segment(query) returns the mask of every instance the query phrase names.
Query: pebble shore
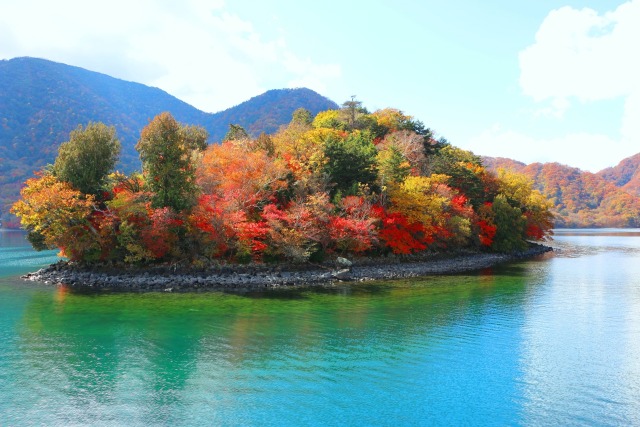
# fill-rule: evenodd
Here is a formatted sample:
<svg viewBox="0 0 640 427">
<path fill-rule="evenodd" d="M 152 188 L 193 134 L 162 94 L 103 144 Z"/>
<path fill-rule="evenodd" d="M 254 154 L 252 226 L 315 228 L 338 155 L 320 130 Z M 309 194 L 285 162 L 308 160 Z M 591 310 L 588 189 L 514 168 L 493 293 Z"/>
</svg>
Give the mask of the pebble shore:
<svg viewBox="0 0 640 427">
<path fill-rule="evenodd" d="M 316 286 L 330 286 L 338 282 L 404 279 L 431 275 L 454 274 L 479 270 L 510 261 L 529 258 L 549 252 L 553 248 L 532 243 L 527 250 L 511 254 L 469 253 L 444 256 L 434 255 L 414 257 L 368 258 L 351 261 L 344 258 L 338 258 L 330 264 L 316 264 L 294 265 L 283 264 L 271 265 L 266 264 L 244 265 L 216 265 L 199 269 L 170 266 L 158 266 L 132 268 L 99 266 L 87 267 L 63 261 L 21 277 L 25 279 L 53 285 L 64 285 L 74 288 L 120 291 L 154 291 L 179 292 L 205 290 L 220 290 L 242 292 L 281 288 L 294 288 Z"/>
</svg>

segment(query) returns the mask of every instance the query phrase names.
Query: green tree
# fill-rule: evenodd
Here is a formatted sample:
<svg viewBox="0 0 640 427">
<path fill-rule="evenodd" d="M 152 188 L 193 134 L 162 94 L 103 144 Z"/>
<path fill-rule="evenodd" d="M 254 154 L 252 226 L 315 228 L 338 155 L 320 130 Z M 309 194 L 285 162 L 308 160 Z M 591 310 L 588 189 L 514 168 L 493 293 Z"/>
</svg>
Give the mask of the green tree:
<svg viewBox="0 0 640 427">
<path fill-rule="evenodd" d="M 403 182 L 410 173 L 411 171 L 411 165 L 396 145 L 391 145 L 379 152 L 377 156 L 380 179 L 382 185 Z"/>
<path fill-rule="evenodd" d="M 491 189 L 486 186 L 483 180 L 484 169 L 480 158 L 471 152 L 447 144 L 443 146 L 433 154 L 427 157 L 428 161 L 428 173 L 445 174 L 449 175 L 448 185 L 464 193 L 470 200 L 473 206 L 477 208 L 483 202 L 490 199 L 495 194 L 487 194 Z"/>
<path fill-rule="evenodd" d="M 151 205 L 156 208 L 169 207 L 178 212 L 190 207 L 195 201 L 197 193 L 197 187 L 195 181 L 195 172 L 196 154 L 206 148 L 207 133 L 202 127 L 181 125 L 168 112 L 157 115 L 143 130 L 135 149 L 140 153 L 147 187 L 154 193 Z"/>
<path fill-rule="evenodd" d="M 53 175 L 61 181 L 69 183 L 72 187 L 85 194 L 99 195 L 103 189 L 106 178 L 113 169 L 117 161 L 121 147 L 120 143 L 116 136 L 115 127 L 108 127 L 104 124 L 90 122 L 85 128 L 81 125 L 71 132 L 69 141 L 62 143 L 58 150 L 58 154 L 53 167 Z"/>
<path fill-rule="evenodd" d="M 339 192 L 343 195 L 356 195 L 359 184 L 374 186 L 377 178 L 376 161 L 377 151 L 371 140 L 370 136 L 366 133 L 356 131 L 348 136 L 346 140 L 335 138 L 329 138 L 325 141 L 324 154 L 328 160 L 324 167 L 324 172 L 330 177 L 330 181 L 334 183 L 333 195 Z"/>
<path fill-rule="evenodd" d="M 524 239 L 525 234 L 526 220 L 521 209 L 510 205 L 505 195 L 501 194 L 496 196 L 492 205 L 493 216 L 493 220 L 497 228 L 492 247 L 493 250 L 506 253 L 525 249 L 527 245 Z"/>
<path fill-rule="evenodd" d="M 362 102 L 356 100 L 356 96 L 354 94 L 349 101 L 345 101 L 342 105 L 342 110 L 345 114 L 350 128 L 354 128 L 357 119 L 359 115 L 367 112 L 362 106 Z"/>
<path fill-rule="evenodd" d="M 226 135 L 224 136 L 223 141 L 230 141 L 235 140 L 250 139 L 249 135 L 246 131 L 241 125 L 235 124 L 229 124 L 229 129 Z"/>
<path fill-rule="evenodd" d="M 297 124 L 309 126 L 311 125 L 313 118 L 309 110 L 302 108 L 297 108 L 293 113 L 291 122 Z"/>
</svg>

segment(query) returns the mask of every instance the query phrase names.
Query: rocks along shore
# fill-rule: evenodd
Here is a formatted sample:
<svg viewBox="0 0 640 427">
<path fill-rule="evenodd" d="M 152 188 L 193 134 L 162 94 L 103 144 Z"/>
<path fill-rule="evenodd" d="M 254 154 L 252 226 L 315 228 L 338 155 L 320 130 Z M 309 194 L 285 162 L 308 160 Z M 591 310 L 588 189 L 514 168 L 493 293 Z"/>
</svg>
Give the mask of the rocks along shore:
<svg viewBox="0 0 640 427">
<path fill-rule="evenodd" d="M 199 269 L 169 265 L 145 267 L 82 266 L 75 263 L 63 261 L 21 277 L 28 280 L 85 289 L 131 291 L 161 291 L 172 292 L 206 290 L 251 291 L 280 288 L 293 288 L 335 284 L 341 281 L 362 281 L 402 279 L 432 275 L 454 274 L 483 269 L 506 262 L 533 257 L 551 251 L 550 247 L 532 243 L 526 251 L 508 254 L 480 253 L 468 253 L 453 255 L 430 255 L 384 258 L 363 258 L 352 262 L 344 258 L 338 258 L 330 264 L 315 264 L 293 265 L 288 264 L 216 265 Z"/>
</svg>

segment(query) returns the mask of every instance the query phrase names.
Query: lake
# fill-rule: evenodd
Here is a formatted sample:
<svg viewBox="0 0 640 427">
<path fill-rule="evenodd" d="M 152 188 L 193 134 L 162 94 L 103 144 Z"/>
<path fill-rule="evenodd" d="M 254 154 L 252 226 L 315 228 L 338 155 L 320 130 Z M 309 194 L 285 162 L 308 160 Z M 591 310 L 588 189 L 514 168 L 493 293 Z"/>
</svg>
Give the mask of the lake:
<svg viewBox="0 0 640 427">
<path fill-rule="evenodd" d="M 471 274 L 425 278 L 419 280 L 342 285 L 327 289 L 236 295 L 213 292 L 184 294 L 156 293 L 84 293 L 19 280 L 18 276 L 56 260 L 55 252 L 35 253 L 25 244 L 23 232 L 0 231 L 0 425 L 140 425 L 341 425 L 640 425 L 640 230 L 557 230 L 553 243 L 556 253 Z"/>
</svg>

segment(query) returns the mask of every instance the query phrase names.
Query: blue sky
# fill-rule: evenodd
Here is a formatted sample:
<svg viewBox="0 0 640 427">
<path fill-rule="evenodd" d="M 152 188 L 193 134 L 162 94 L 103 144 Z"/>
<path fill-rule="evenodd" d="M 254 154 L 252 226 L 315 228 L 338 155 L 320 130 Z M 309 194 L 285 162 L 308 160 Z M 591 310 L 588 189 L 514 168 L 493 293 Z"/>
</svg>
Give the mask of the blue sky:
<svg viewBox="0 0 640 427">
<path fill-rule="evenodd" d="M 305 2 L 289 0 L 255 2 L 247 0 L 123 1 L 98 2 L 63 0 L 52 2 L 25 0 L 19 2 L 0 0 L 0 58 L 35 56 L 71 64 L 161 88 L 203 110 L 213 112 L 233 106 L 268 89 L 307 86 L 340 103 L 355 94 L 371 110 L 394 106 L 417 118 L 456 145 L 483 155 L 510 157 L 524 162 L 555 161 L 593 171 L 615 164 L 624 157 L 640 152 L 640 68 L 635 59 L 640 32 L 640 1 L 556 1 L 534 0 L 512 1 L 339 1 Z"/>
</svg>

